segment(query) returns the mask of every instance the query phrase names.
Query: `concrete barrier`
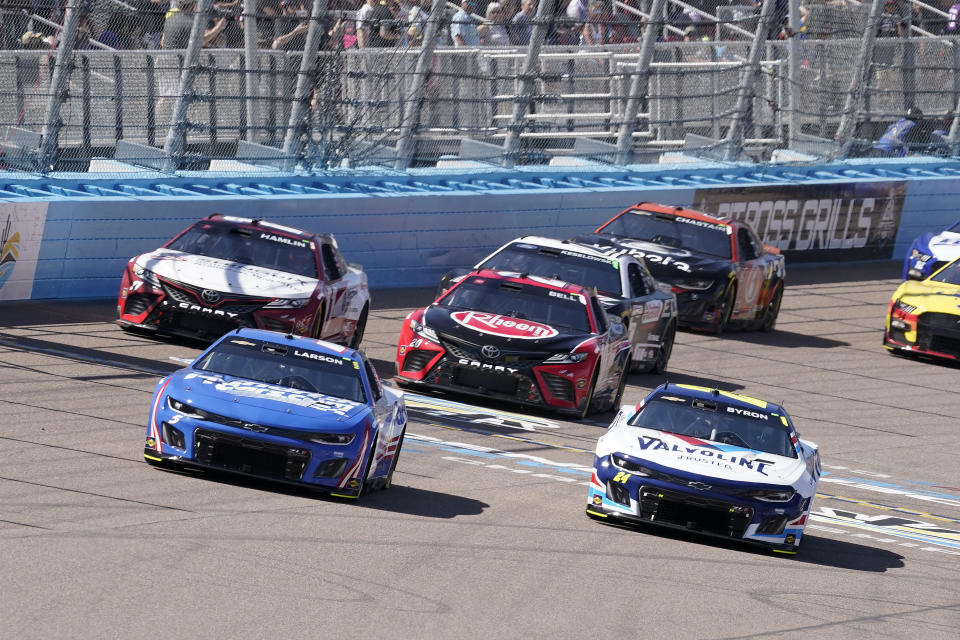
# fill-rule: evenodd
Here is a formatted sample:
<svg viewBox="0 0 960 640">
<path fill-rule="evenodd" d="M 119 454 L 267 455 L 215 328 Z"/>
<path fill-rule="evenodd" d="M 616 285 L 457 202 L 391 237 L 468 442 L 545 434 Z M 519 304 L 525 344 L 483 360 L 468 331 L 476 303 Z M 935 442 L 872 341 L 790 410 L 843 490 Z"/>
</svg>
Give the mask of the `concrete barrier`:
<svg viewBox="0 0 960 640">
<path fill-rule="evenodd" d="M 469 265 L 506 240 L 528 233 L 562 238 L 589 232 L 629 205 L 646 200 L 718 212 L 752 221 L 765 242 L 781 247 L 790 262 L 901 258 L 915 235 L 955 220 L 960 184 L 960 161 L 929 158 L 854 162 L 819 167 L 765 167 L 702 163 L 698 165 L 640 167 L 630 170 L 595 167 L 542 167 L 536 170 L 475 170 L 471 173 L 413 172 L 393 176 L 380 173 L 325 176 L 159 175 L 145 179 L 33 178 L 0 180 L 0 299 L 100 298 L 116 296 L 123 264 L 132 256 L 156 248 L 198 218 L 216 212 L 267 219 L 292 226 L 335 234 L 346 258 L 364 265 L 373 288 L 432 286 L 450 268 Z"/>
</svg>

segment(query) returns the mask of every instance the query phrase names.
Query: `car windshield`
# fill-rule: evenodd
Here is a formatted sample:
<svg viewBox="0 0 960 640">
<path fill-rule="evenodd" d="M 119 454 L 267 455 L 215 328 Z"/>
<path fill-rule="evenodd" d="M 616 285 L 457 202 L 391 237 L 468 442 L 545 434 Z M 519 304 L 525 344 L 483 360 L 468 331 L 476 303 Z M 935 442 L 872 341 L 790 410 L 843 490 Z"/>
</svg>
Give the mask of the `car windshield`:
<svg viewBox="0 0 960 640">
<path fill-rule="evenodd" d="M 225 339 L 218 344 L 195 365 L 193 369 L 286 387 L 297 390 L 341 398 L 360 403 L 366 403 L 366 397 L 358 363 L 351 359 L 338 357 L 285 345 L 238 337 Z"/>
<path fill-rule="evenodd" d="M 945 267 L 937 273 L 930 277 L 930 281 L 939 282 L 956 285 L 960 285 L 960 260 L 956 260 Z"/>
<path fill-rule="evenodd" d="M 650 400 L 630 421 L 631 425 L 740 447 L 761 452 L 794 458 L 798 456 L 789 430 L 780 415 L 761 409 L 749 409 L 717 401 L 708 401 L 664 393 Z"/>
<path fill-rule="evenodd" d="M 192 254 L 205 256 L 282 271 L 312 278 L 318 278 L 317 264 L 311 241 L 279 234 L 267 229 L 252 229 L 221 222 L 201 221 L 170 243 L 167 248 Z"/>
<path fill-rule="evenodd" d="M 469 279 L 449 291 L 439 302 L 449 308 L 479 311 L 546 324 L 552 327 L 561 327 L 585 333 L 592 333 L 589 317 L 586 298 L 579 294 L 572 294 L 541 286 L 513 282 L 476 276 Z"/>
<path fill-rule="evenodd" d="M 610 296 L 619 297 L 623 295 L 618 261 L 578 252 L 572 249 L 558 249 L 539 246 L 527 243 L 515 243 L 506 247 L 483 262 L 480 268 L 508 271 L 545 277 L 569 282 L 583 286 L 595 287 L 599 291 Z"/>
<path fill-rule="evenodd" d="M 731 242 L 725 225 L 720 225 L 685 217 L 630 210 L 611 221 L 598 231 L 603 233 L 630 238 L 699 253 L 704 253 L 728 259 L 731 258 Z"/>
</svg>

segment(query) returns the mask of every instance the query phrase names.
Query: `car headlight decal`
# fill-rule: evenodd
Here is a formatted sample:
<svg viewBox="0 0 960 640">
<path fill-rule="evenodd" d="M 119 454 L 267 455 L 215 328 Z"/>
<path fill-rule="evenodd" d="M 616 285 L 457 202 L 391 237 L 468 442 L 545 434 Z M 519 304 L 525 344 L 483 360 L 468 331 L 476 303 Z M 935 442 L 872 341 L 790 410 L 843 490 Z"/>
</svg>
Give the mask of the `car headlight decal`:
<svg viewBox="0 0 960 640">
<path fill-rule="evenodd" d="M 714 284 L 714 280 L 690 279 L 686 279 L 682 280 L 678 280 L 672 283 L 674 287 L 689 290 L 705 290 L 711 288 Z"/>
<path fill-rule="evenodd" d="M 422 323 L 421 323 L 414 319 L 410 319 L 409 326 L 414 333 L 435 343 L 439 343 L 439 338 L 436 332 L 431 328 Z"/>
<path fill-rule="evenodd" d="M 613 466 L 628 472 L 633 475 L 644 477 L 648 477 L 653 474 L 650 469 L 627 459 L 615 453 L 610 455 L 610 461 Z"/>
<path fill-rule="evenodd" d="M 346 434 L 324 433 L 312 434 L 308 439 L 311 442 L 328 445 L 349 445 L 355 438 L 355 434 L 345 433 Z"/>
<path fill-rule="evenodd" d="M 588 356 L 588 354 L 583 352 L 575 352 L 573 353 L 558 353 L 551 356 L 543 362 L 546 364 L 565 364 L 578 363 L 584 361 Z"/>
<path fill-rule="evenodd" d="M 746 492 L 746 495 L 752 498 L 766 502 L 790 502 L 797 493 L 792 489 L 782 488 L 784 489 L 760 490 L 753 490 Z"/>
<path fill-rule="evenodd" d="M 132 270 L 135 275 L 142 280 L 156 287 L 160 287 L 161 283 L 158 277 L 151 271 L 145 268 L 135 264 Z"/>
<path fill-rule="evenodd" d="M 177 400 L 170 396 L 168 396 L 168 404 L 169 408 L 179 413 L 205 420 L 210 419 L 210 414 L 203 410 L 181 401 Z"/>
<path fill-rule="evenodd" d="M 311 298 L 295 298 L 289 299 L 279 298 L 272 301 L 265 305 L 265 308 L 280 309 L 297 309 L 306 306 L 309 302 Z"/>
</svg>

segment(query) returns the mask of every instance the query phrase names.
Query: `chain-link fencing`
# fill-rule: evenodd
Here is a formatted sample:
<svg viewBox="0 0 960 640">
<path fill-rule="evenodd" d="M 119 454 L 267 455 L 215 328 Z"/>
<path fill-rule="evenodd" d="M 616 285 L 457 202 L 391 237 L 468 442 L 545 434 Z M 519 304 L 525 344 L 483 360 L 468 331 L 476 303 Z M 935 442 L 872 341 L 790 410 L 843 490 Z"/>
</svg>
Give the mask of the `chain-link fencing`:
<svg viewBox="0 0 960 640">
<path fill-rule="evenodd" d="M 89 0 L 0 0 L 3 19 L 0 70 L 0 164 L 5 171 L 65 171 L 292 170 L 310 172 L 345 169 L 441 166 L 677 162 L 693 157 L 729 161 L 817 163 L 853 155 L 956 154 L 960 135 L 954 116 L 960 103 L 960 9 L 908 0 L 746 0 L 728 4 L 717 0 L 464 0 L 459 5 L 436 0 Z"/>
</svg>

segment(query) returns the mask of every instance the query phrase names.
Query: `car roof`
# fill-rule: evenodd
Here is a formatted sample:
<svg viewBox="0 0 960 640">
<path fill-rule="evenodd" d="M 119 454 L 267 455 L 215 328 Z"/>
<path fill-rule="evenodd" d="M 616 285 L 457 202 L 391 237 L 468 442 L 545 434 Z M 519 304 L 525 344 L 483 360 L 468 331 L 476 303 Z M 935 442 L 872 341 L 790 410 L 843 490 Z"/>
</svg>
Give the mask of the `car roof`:
<svg viewBox="0 0 960 640">
<path fill-rule="evenodd" d="M 571 240 L 562 240 L 538 236 L 523 236 L 507 242 L 506 246 L 523 243 L 565 251 L 569 251 L 591 257 L 602 258 L 606 260 L 622 258 L 637 261 L 639 261 L 625 249 L 603 250 Z"/>
<path fill-rule="evenodd" d="M 481 269 L 473 272 L 466 277 L 476 276 L 490 279 L 494 279 L 531 285 L 547 289 L 562 291 L 573 294 L 581 294 L 589 297 L 594 295 L 593 290 L 583 286 L 559 280 L 533 275 L 521 274 L 509 271 L 500 271 L 488 269 Z"/>
<path fill-rule="evenodd" d="M 331 235 L 314 233 L 295 228 L 282 225 L 257 218 L 252 218 L 242 217 L 225 214 L 215 213 L 204 219 L 207 220 L 215 220 L 235 224 L 239 226 L 244 226 L 260 228 L 268 231 L 281 233 L 294 236 L 304 240 L 314 240 L 336 244 Z"/>
<path fill-rule="evenodd" d="M 786 416 L 785 410 L 780 405 L 745 395 L 703 386 L 671 383 L 666 383 L 655 389 L 652 393 L 664 392 L 683 397 L 696 398 L 711 401 L 721 400 L 727 404 L 741 408 L 754 410 L 759 409 Z"/>
<path fill-rule="evenodd" d="M 729 218 L 716 217 L 710 214 L 689 208 L 677 206 L 671 206 L 648 202 L 641 202 L 627 209 L 623 213 L 632 212 L 636 211 L 641 212 L 647 212 L 688 218 L 725 226 L 733 226 L 734 221 Z"/>
<path fill-rule="evenodd" d="M 290 344 L 300 349 L 323 354 L 338 358 L 357 359 L 359 354 L 356 350 L 329 342 L 309 337 L 267 330 L 243 327 L 227 333 L 222 339 L 233 338 L 246 338 L 280 344 Z"/>
</svg>

